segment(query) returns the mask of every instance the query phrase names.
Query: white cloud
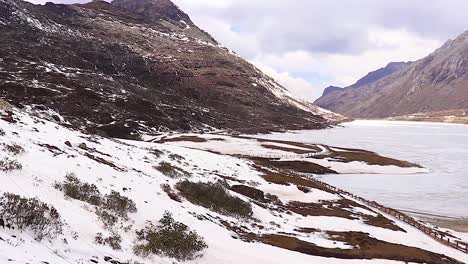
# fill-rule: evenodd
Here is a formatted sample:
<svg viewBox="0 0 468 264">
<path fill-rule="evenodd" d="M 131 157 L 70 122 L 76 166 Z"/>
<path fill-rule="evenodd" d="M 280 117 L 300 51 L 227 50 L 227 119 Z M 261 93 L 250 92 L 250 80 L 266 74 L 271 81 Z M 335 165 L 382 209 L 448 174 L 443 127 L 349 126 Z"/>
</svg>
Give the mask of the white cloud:
<svg viewBox="0 0 468 264">
<path fill-rule="evenodd" d="M 321 95 L 321 90 L 329 85 L 347 86 L 352 84 L 369 72 L 384 66 L 392 61 L 413 61 L 421 58 L 427 55 L 441 45 L 441 42 L 434 40 L 424 39 L 408 32 L 404 30 L 387 30 L 375 28 L 368 32 L 368 36 L 373 48 L 358 54 L 340 54 L 318 53 L 303 51 L 297 51 L 287 52 L 281 55 L 269 54 L 263 54 L 258 56 L 254 59 L 254 63 L 259 66 L 269 74 L 298 96 L 311 100 L 315 99 Z M 314 76 L 315 82 L 307 81 L 303 78 L 291 77 L 291 72 L 304 76 Z"/>
<path fill-rule="evenodd" d="M 323 85 L 326 83 L 319 83 L 314 85 L 302 78 L 295 77 L 291 76 L 289 72 L 278 72 L 273 68 L 261 62 L 257 61 L 252 63 L 266 74 L 272 77 L 280 84 L 289 90 L 293 94 L 302 99 L 306 100 L 313 101 L 321 95 Z"/>
</svg>

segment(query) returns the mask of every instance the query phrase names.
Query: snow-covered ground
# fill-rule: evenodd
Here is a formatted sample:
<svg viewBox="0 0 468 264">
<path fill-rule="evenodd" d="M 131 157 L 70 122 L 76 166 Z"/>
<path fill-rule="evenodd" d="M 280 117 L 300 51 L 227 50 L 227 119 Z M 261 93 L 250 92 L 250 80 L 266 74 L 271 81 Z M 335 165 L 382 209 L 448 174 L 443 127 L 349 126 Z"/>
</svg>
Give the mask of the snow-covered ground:
<svg viewBox="0 0 468 264">
<path fill-rule="evenodd" d="M 369 199 L 376 200 L 393 207 L 432 214 L 468 218 L 468 164 L 468 125 L 416 122 L 360 120 L 343 124 L 345 126 L 328 130 L 318 131 L 303 131 L 287 133 L 276 133 L 268 135 L 262 135 L 258 137 L 280 140 L 303 141 L 310 141 L 343 147 L 360 148 L 376 152 L 386 156 L 417 163 L 427 168 L 430 172 L 425 174 L 401 175 L 394 173 L 375 175 L 371 174 L 351 175 L 327 175 L 322 178 L 329 183 L 351 191 Z"/>
<path fill-rule="evenodd" d="M 188 202 L 179 203 L 172 200 L 161 190 L 161 183 L 174 184 L 177 180 L 166 177 L 152 167 L 164 161 L 177 165 L 191 174 L 190 181 L 215 181 L 220 179 L 215 175 L 221 173 L 225 176 L 254 183 L 258 189 L 277 195 L 282 201 L 293 201 L 314 202 L 319 200 L 334 201 L 339 196 L 315 189 L 306 195 L 289 186 L 273 185 L 266 182 L 252 166 L 250 161 L 226 155 L 176 145 L 116 140 L 88 136 L 56 124 L 17 112 L 18 123 L 12 124 L 0 119 L 0 127 L 5 133 L 0 139 L 1 144 L 18 144 L 26 150 L 14 157 L 6 151 L 1 152 L 0 159 L 8 156 L 22 163 L 23 169 L 10 172 L 0 171 L 0 193 L 9 192 L 28 197 L 34 197 L 57 208 L 65 223 L 64 235 L 52 240 L 34 241 L 28 231 L 22 232 L 0 228 L 0 263 L 90 263 L 91 258 L 101 262 L 107 256 L 123 261 L 138 261 L 142 263 L 174 263 L 173 259 L 154 256 L 145 259 L 134 255 L 132 248 L 136 238 L 135 231 L 144 227 L 147 220 L 158 221 L 166 210 L 173 213 L 175 219 L 184 223 L 204 237 L 208 245 L 202 258 L 187 263 L 215 264 L 220 263 L 342 263 L 346 264 L 377 263 L 388 264 L 401 262 L 385 260 L 348 260 L 311 256 L 258 243 L 249 243 L 233 238 L 234 234 L 215 221 L 201 221 L 190 213 L 215 215 L 224 220 L 245 225 L 253 231 L 265 234 L 282 232 L 294 234 L 301 239 L 322 247 L 337 248 L 350 248 L 343 243 L 336 242 L 320 233 L 300 234 L 294 230 L 299 227 L 320 228 L 324 230 L 363 231 L 378 239 L 400 244 L 417 247 L 450 256 L 464 262 L 468 262 L 468 255 L 440 244 L 413 228 L 403 223 L 397 222 L 407 233 L 399 232 L 365 224 L 360 220 L 351 220 L 334 217 L 305 217 L 295 214 L 279 214 L 253 204 L 254 217 L 266 228 L 260 229 L 251 222 L 217 214 Z M 123 239 L 121 251 L 114 251 L 108 247 L 95 244 L 94 239 L 97 232 L 108 233 L 90 205 L 80 201 L 65 198 L 62 192 L 53 187 L 55 183 L 63 181 L 67 173 L 74 173 L 81 181 L 95 184 L 104 195 L 115 189 L 136 202 L 138 212 L 131 214 L 129 222 L 133 226 L 128 230 L 118 229 Z M 116 167 L 91 159 L 89 154 L 111 163 Z M 165 152 L 159 157 L 152 154 L 152 148 Z M 181 160 L 171 158 L 171 154 L 183 156 Z"/>
<path fill-rule="evenodd" d="M 279 142 L 262 142 L 254 138 L 246 137 L 236 137 L 214 134 L 183 134 L 185 135 L 161 136 L 155 138 L 147 137 L 148 140 L 156 140 L 165 138 L 167 139 L 183 137 L 191 137 L 206 140 L 206 142 L 189 141 L 191 140 L 168 142 L 167 144 L 195 149 L 206 150 L 224 154 L 233 155 L 252 156 L 280 158 L 280 161 L 304 161 L 314 163 L 325 167 L 330 168 L 339 173 L 346 174 L 398 174 L 400 175 L 425 173 L 429 172 L 426 168 L 371 165 L 361 161 L 344 162 L 338 161 L 330 157 L 320 158 L 313 158 L 317 156 L 327 156 L 331 152 L 323 145 L 314 145 L 318 150 L 311 150 L 311 149 Z M 298 154 L 290 151 L 290 149 L 294 150 L 309 151 L 304 154 Z M 347 152 L 345 150 L 331 147 L 332 150 Z M 276 147 L 280 149 L 272 149 L 271 146 Z"/>
</svg>

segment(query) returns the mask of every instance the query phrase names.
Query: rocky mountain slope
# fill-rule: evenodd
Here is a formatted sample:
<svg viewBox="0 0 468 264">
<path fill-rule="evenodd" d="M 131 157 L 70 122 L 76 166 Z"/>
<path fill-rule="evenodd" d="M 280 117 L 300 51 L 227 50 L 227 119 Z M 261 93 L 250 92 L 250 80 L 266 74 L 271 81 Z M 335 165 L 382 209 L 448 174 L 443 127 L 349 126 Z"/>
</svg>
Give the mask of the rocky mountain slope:
<svg viewBox="0 0 468 264">
<path fill-rule="evenodd" d="M 358 88 L 370 84 L 391 74 L 396 71 L 405 67 L 411 64 L 411 62 L 390 62 L 387 66 L 371 72 L 367 74 L 367 75 L 360 79 L 354 84 L 345 88 L 334 86 L 330 86 L 325 88 L 321 98 L 317 99 L 313 104 L 321 105 L 323 101 L 331 100 L 324 96 L 333 92 L 338 91 L 342 91 L 345 89 L 354 88 Z"/>
<path fill-rule="evenodd" d="M 183 131 L 199 131 L 222 129 L 251 132 L 309 128 L 325 128 L 332 124 L 336 115 L 305 102 L 296 99 L 285 89 L 252 65 L 220 45 L 207 33 L 196 26 L 189 17 L 169 0 L 116 0 L 111 3 L 100 1 L 79 5 L 64 5 L 49 3 L 39 6 L 18 0 L 0 0 L 0 97 L 17 106 L 26 106 L 45 111 L 52 110 L 64 117 L 63 123 L 102 135 L 124 138 L 138 138 L 141 134 L 172 130 Z"/>
<path fill-rule="evenodd" d="M 167 134 L 152 138 L 151 142 L 119 140 L 86 134 L 46 119 L 46 112 L 39 110 L 20 110 L 0 101 L 0 263 L 110 263 L 114 264 L 181 263 L 215 264 L 222 263 L 260 263 L 385 264 L 410 263 L 459 264 L 468 261 L 468 255 L 434 240 L 413 226 L 326 186 L 313 181 L 312 175 L 361 169 L 367 173 L 383 172 L 416 173 L 423 170 L 414 164 L 380 156 L 368 151 L 293 142 L 269 140 L 219 134 Z M 437 234 L 449 234 L 444 230 L 438 229 Z M 293 170 L 309 174 L 294 174 Z M 457 240 L 455 233 L 449 239 Z"/>
<path fill-rule="evenodd" d="M 400 116 L 415 113 L 434 112 L 450 110 L 464 109 L 468 107 L 468 60 L 468 31 L 453 40 L 449 40 L 440 48 L 426 57 L 400 69 L 385 77 L 359 87 L 359 89 L 348 88 L 330 93 L 317 100 L 315 104 L 350 117 L 363 118 L 384 118 L 394 116 Z"/>
</svg>

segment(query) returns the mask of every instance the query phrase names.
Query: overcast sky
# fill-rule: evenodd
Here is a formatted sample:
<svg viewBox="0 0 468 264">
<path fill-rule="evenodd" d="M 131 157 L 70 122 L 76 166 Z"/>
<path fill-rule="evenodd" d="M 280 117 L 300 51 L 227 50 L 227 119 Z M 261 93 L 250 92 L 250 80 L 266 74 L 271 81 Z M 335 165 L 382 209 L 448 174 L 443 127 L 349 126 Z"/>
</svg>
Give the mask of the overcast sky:
<svg viewBox="0 0 468 264">
<path fill-rule="evenodd" d="M 468 29 L 468 0 L 283 0 L 174 0 L 179 7 L 189 14 L 195 23 L 210 33 L 221 43 L 250 61 L 275 78 L 292 92 L 305 99 L 312 100 L 320 96 L 323 89 L 329 85 L 345 86 L 350 85 L 370 71 L 380 68 L 392 61 L 406 61 L 420 59 L 436 49 L 449 39 L 455 37 Z M 68 2 L 74 0 L 62 0 Z"/>
</svg>

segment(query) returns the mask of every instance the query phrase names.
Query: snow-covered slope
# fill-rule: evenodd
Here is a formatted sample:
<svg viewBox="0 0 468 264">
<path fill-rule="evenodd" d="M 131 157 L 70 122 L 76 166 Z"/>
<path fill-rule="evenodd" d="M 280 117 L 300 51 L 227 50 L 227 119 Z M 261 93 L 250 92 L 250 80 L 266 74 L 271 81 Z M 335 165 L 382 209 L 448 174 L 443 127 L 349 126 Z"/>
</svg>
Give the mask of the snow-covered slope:
<svg viewBox="0 0 468 264">
<path fill-rule="evenodd" d="M 293 184 L 275 184 L 263 177 L 265 173 L 253 160 L 170 144 L 116 140 L 83 134 L 34 115 L 14 109 L 6 110 L 6 106 L 1 106 L 0 160 L 15 160 L 22 165 L 21 169 L 10 171 L 0 171 L 0 194 L 7 192 L 37 199 L 56 208 L 64 223 L 63 234 L 58 237 L 36 241 L 31 230 L 5 229 L 0 226 L 0 263 L 104 263 L 108 260 L 117 260 L 123 263 L 174 263 L 174 259 L 153 255 L 144 258 L 134 254 L 133 249 L 136 239 L 135 231 L 143 228 L 150 221 L 156 222 L 169 210 L 176 220 L 186 224 L 204 238 L 208 246 L 203 252 L 203 256 L 187 263 L 357 263 L 401 263 L 395 260 L 405 258 L 400 251 L 378 258 L 365 260 L 357 258 L 341 257 L 337 253 L 357 250 L 352 241 L 341 241 L 329 232 L 364 232 L 364 237 L 385 242 L 387 246 L 403 245 L 405 250 L 417 250 L 419 255 L 433 258 L 436 263 L 459 263 L 454 260 L 437 255 L 442 254 L 464 262 L 468 261 L 468 255 L 438 243 L 412 227 L 388 216 L 383 217 L 391 229 L 365 222 L 376 218 L 378 213 L 343 196 L 326 190 L 310 187 L 304 192 Z M 191 203 L 183 198 L 181 203 L 173 200 L 161 189 L 161 183 L 173 186 L 182 179 L 174 179 L 166 176 L 153 167 L 165 161 L 188 172 L 187 178 L 191 181 L 214 182 L 222 180 L 228 185 L 242 184 L 276 196 L 283 203 L 277 205 L 261 203 L 230 190 L 230 194 L 252 204 L 253 219 L 239 219 L 217 213 Z M 114 250 L 109 247 L 95 243 L 96 234 L 110 235 L 111 231 L 103 225 L 93 205 L 66 197 L 55 185 L 65 180 L 65 175 L 74 173 L 80 181 L 95 184 L 103 195 L 115 190 L 135 202 L 138 212 L 129 214 L 129 218 L 111 229 L 122 237 L 121 250 Z M 301 252 L 291 248 L 283 249 L 259 238 L 273 234 L 287 235 L 315 245 L 318 249 L 315 256 L 309 252 Z M 293 212 L 289 204 L 294 201 L 305 203 L 317 203 L 321 209 L 333 209 L 331 215 L 304 215 Z M 349 213 L 350 217 L 335 216 L 333 210 Z M 350 205 L 337 209 L 334 204 L 344 201 Z M 13 151 L 7 146 L 21 146 L 24 151 Z M 323 252 L 328 249 L 333 250 L 327 258 Z M 300 232 L 304 227 L 314 231 Z M 233 227 L 241 227 L 237 233 Z M 246 235 L 252 235 L 249 243 Z"/>
</svg>

